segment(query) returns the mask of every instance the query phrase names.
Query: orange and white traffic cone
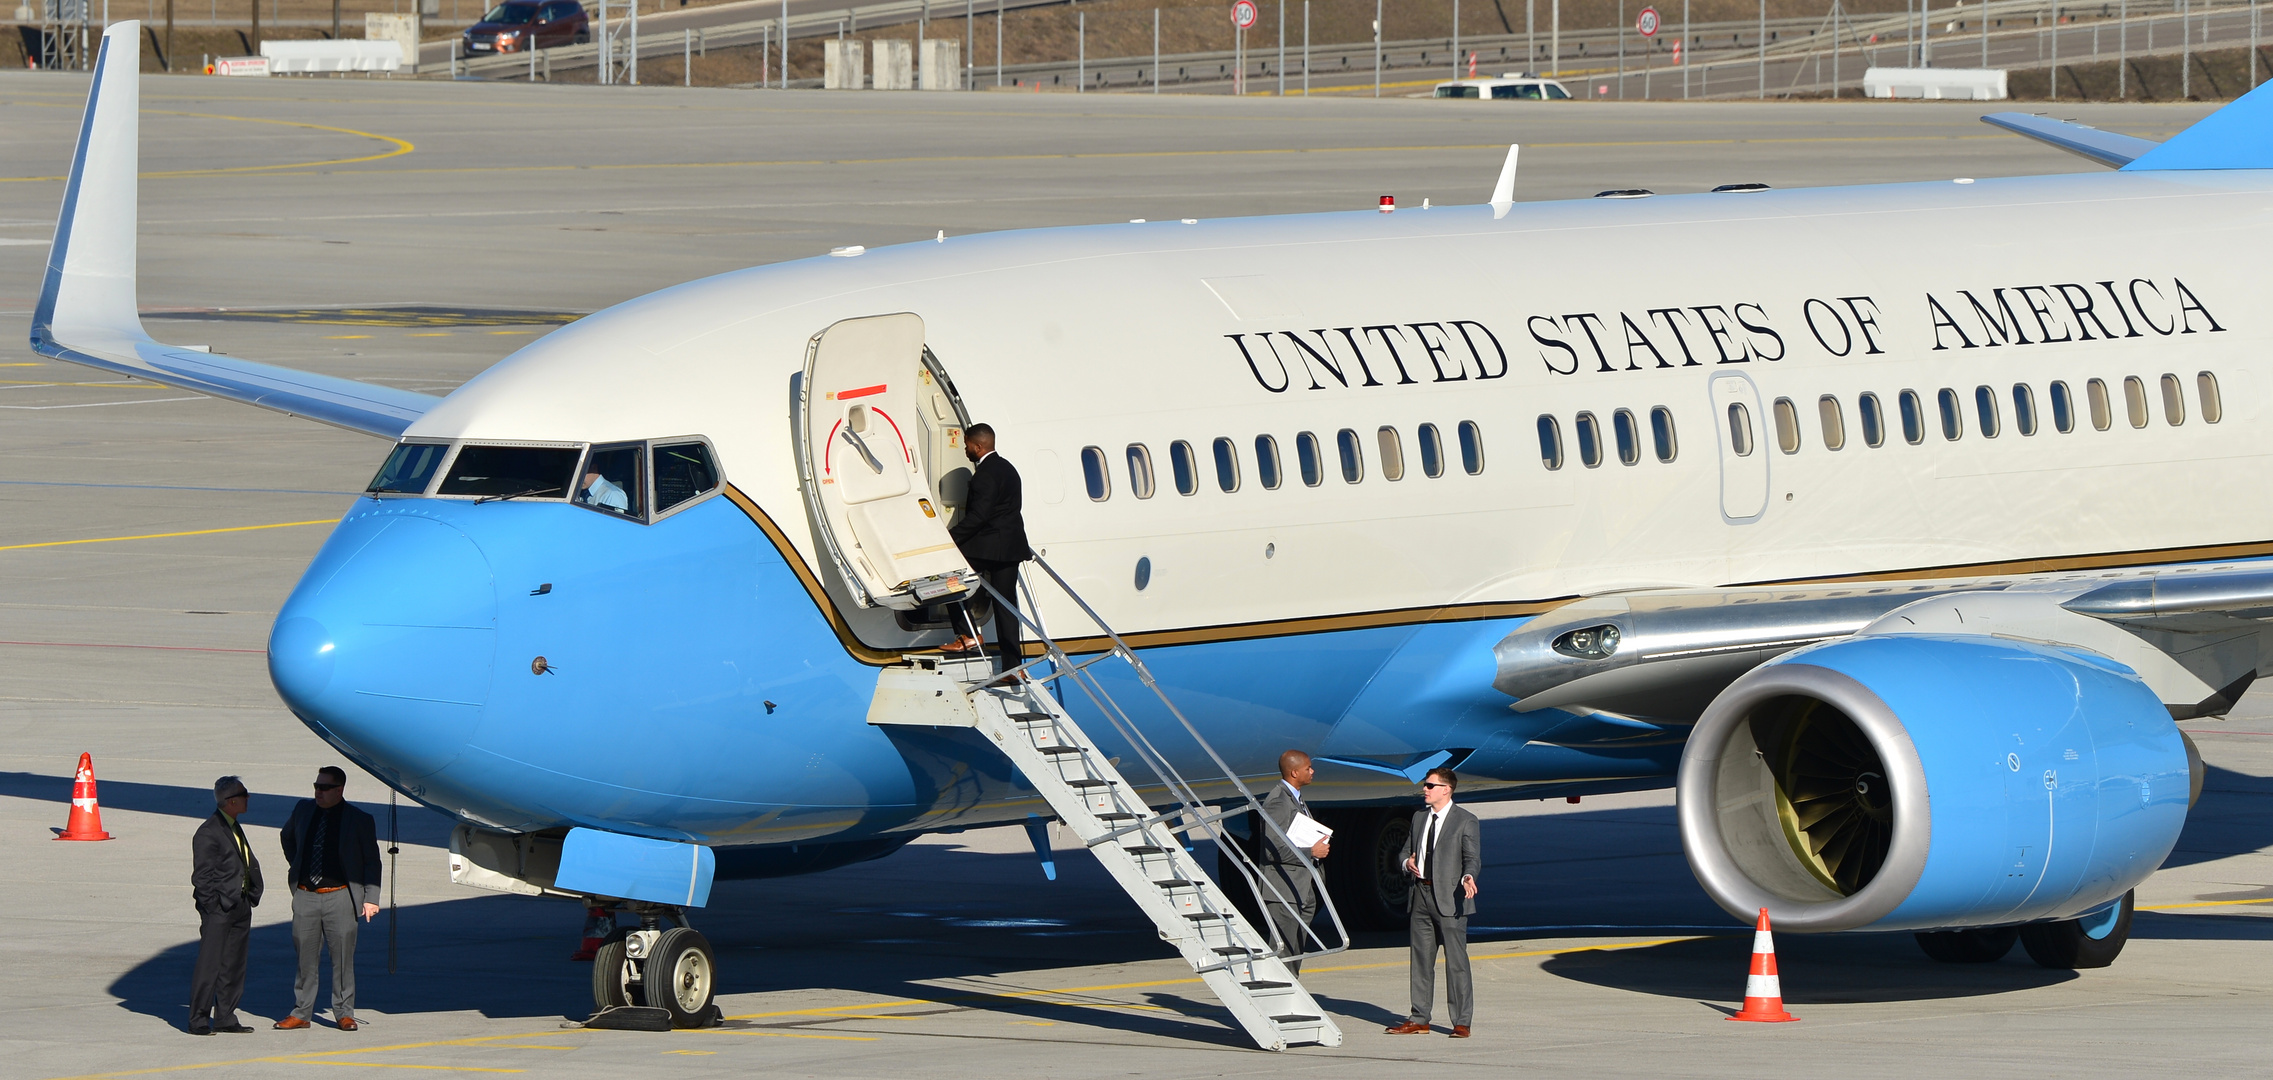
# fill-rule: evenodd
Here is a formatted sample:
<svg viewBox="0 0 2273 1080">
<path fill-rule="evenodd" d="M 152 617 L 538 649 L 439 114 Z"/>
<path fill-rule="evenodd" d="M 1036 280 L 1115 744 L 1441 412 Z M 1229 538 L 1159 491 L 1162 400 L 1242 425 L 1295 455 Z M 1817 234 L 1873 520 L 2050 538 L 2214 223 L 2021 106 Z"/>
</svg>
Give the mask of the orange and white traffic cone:
<svg viewBox="0 0 2273 1080">
<path fill-rule="evenodd" d="M 1727 1018 L 1733 1021 L 1770 1022 L 1791 1022 L 1800 1019 L 1784 1010 L 1768 912 L 1764 907 L 1757 920 L 1754 945 L 1742 1011 Z"/>
<path fill-rule="evenodd" d="M 83 752 L 74 780 L 67 826 L 55 839 L 70 841 L 103 841 L 113 837 L 102 828 L 90 753 Z"/>
</svg>

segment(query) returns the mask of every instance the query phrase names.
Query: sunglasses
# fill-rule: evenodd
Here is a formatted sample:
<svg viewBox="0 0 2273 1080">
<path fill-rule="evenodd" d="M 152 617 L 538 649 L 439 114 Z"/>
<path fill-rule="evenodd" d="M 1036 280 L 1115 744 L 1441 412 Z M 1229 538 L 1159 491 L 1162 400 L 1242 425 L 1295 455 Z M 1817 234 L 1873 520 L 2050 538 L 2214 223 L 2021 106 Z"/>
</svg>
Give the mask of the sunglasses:
<svg viewBox="0 0 2273 1080">
<path fill-rule="evenodd" d="M 1449 786 L 1440 782 L 1427 782 L 1421 785 L 1424 789 L 1435 788 L 1444 788 Z"/>
<path fill-rule="evenodd" d="M 320 792 L 340 789 L 344 785 L 338 784 L 333 784 L 317 783 L 313 785 L 315 790 Z"/>
</svg>

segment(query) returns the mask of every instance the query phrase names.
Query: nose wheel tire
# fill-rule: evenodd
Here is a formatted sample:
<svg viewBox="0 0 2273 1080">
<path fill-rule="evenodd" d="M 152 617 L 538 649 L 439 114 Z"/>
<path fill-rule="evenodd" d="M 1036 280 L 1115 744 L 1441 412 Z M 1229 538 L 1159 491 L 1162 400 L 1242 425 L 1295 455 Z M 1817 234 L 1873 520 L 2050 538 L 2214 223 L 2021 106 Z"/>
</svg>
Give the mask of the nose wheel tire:
<svg viewBox="0 0 2273 1080">
<path fill-rule="evenodd" d="M 594 1005 L 599 1009 L 603 1009 L 644 1004 L 640 994 L 639 971 L 627 954 L 625 942 L 629 930 L 619 929 L 608 936 L 594 955 L 592 980 Z"/>
<path fill-rule="evenodd" d="M 2130 934 L 2135 906 L 2135 893 L 2127 892 L 2115 905 L 2077 919 L 2024 926 L 2019 931 L 2020 942 L 2033 960 L 2043 967 L 2060 970 L 2104 967 L 2110 965 L 2121 952 Z"/>
<path fill-rule="evenodd" d="M 678 927 L 664 931 L 644 965 L 643 985 L 647 1006 L 663 1008 L 669 1013 L 675 1028 L 696 1028 L 708 1025 L 716 984 L 716 963 L 713 951 L 701 933 L 688 928 Z"/>
<path fill-rule="evenodd" d="M 1916 933 L 1915 937 L 1922 950 L 1933 960 L 1944 963 L 1993 963 L 2007 955 L 2020 937 L 2020 928 L 2007 926 L 1950 931 Z"/>
</svg>

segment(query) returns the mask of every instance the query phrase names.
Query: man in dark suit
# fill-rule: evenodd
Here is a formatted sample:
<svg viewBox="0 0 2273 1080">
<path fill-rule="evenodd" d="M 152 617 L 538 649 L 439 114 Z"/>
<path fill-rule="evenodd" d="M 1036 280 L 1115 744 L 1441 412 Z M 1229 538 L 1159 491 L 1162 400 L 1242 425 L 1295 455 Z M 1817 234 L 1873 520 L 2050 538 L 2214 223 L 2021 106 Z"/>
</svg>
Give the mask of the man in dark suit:
<svg viewBox="0 0 2273 1080">
<path fill-rule="evenodd" d="M 1436 955 L 1440 943 L 1444 949 L 1448 1000 L 1455 1038 L 1470 1037 L 1473 987 L 1467 948 L 1467 918 L 1473 913 L 1480 863 L 1480 823 L 1472 813 L 1452 803 L 1457 778 L 1449 768 L 1430 769 L 1422 784 L 1425 807 L 1416 813 L 1400 858 L 1406 872 L 1414 878 L 1410 898 L 1410 975 L 1411 1007 L 1408 1022 L 1385 1029 L 1392 1034 L 1428 1033 L 1434 996 Z"/>
<path fill-rule="evenodd" d="M 1331 841 L 1322 838 L 1306 848 L 1296 848 L 1283 837 L 1298 815 L 1308 811 L 1299 791 L 1314 779 L 1314 767 L 1308 754 L 1291 748 L 1280 755 L 1281 780 L 1257 798 L 1263 812 L 1276 829 L 1256 822 L 1256 860 L 1264 885 L 1258 896 L 1289 971 L 1298 975 L 1308 940 L 1307 932 L 1320 905 L 1311 869 L 1314 860 L 1328 856 Z"/>
<path fill-rule="evenodd" d="M 250 802 L 247 789 L 237 776 L 222 776 L 213 785 L 218 810 L 198 827 L 192 838 L 192 897 L 201 920 L 199 949 L 194 969 L 188 1032 L 203 1036 L 218 1032 L 247 1033 L 254 1029 L 239 1023 L 235 1010 L 242 995 L 246 972 L 252 911 L 261 899 L 263 884 L 260 867 L 238 822 Z"/>
<path fill-rule="evenodd" d="M 379 912 L 380 859 L 374 821 L 368 813 L 344 801 L 345 771 L 328 765 L 316 774 L 313 798 L 298 801 L 281 833 L 282 846 L 289 864 L 293 906 L 293 939 L 298 957 L 294 1012 L 274 1025 L 282 1030 L 309 1028 L 318 992 L 321 953 L 329 945 L 333 971 L 332 1010 L 339 1030 L 356 1031 L 354 963 L 358 914 L 367 922 Z"/>
<path fill-rule="evenodd" d="M 950 529 L 951 537 L 972 568 L 1015 610 L 1018 565 L 1032 557 L 1023 524 L 1021 479 L 1015 467 L 995 452 L 995 432 L 988 424 L 972 424 L 965 432 L 965 454 L 974 465 L 960 517 Z M 1021 661 L 1021 628 L 1015 611 L 997 610 L 992 620 L 1001 671 L 1017 667 Z M 958 609 L 964 635 L 946 649 L 950 652 L 972 652 L 984 647 L 966 606 Z"/>
</svg>

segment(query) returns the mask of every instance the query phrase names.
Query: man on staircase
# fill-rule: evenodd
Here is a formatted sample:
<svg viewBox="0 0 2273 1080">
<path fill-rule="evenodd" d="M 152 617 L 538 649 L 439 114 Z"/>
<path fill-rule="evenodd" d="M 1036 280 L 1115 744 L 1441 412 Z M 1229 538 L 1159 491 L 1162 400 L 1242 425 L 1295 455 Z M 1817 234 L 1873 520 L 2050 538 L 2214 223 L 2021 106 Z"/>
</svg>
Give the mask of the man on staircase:
<svg viewBox="0 0 2273 1080">
<path fill-rule="evenodd" d="M 1021 665 L 1021 628 L 1015 610 L 1019 564 L 1032 558 L 1022 520 L 1022 487 L 1018 471 L 995 451 L 995 433 L 989 424 L 973 424 L 965 431 L 965 451 L 974 468 L 960 516 L 950 529 L 950 535 L 969 564 L 1014 610 L 995 610 L 992 626 L 1000 662 L 998 670 L 1009 670 Z M 961 636 L 944 650 L 950 654 L 979 652 L 984 647 L 966 604 L 957 608 Z"/>
<path fill-rule="evenodd" d="M 1302 954 L 1308 942 L 1308 930 L 1318 911 L 1318 897 L 1310 868 L 1315 860 L 1328 856 L 1331 841 L 1323 837 L 1307 848 L 1298 848 L 1282 837 L 1290 831 L 1297 816 L 1308 812 L 1299 791 L 1311 783 L 1315 772 L 1310 755 L 1290 748 L 1280 756 L 1281 783 L 1272 786 L 1258 799 L 1264 813 L 1277 828 L 1258 827 L 1257 863 L 1264 884 L 1259 898 L 1289 972 L 1299 975 Z"/>
</svg>

